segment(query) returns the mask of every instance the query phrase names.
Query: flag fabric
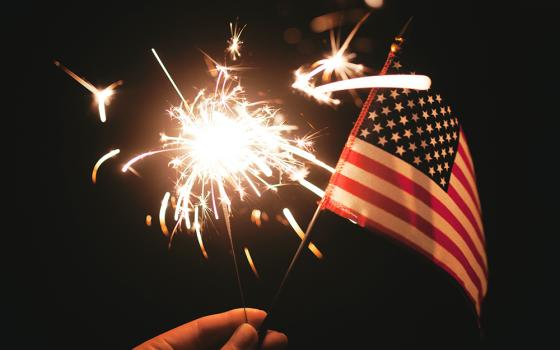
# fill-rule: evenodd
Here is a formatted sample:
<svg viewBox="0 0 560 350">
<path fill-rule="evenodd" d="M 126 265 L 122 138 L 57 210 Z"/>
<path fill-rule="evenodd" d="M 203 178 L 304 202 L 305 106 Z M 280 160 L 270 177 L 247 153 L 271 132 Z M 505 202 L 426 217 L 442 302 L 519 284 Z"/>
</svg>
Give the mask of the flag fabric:
<svg viewBox="0 0 560 350">
<path fill-rule="evenodd" d="M 475 172 L 468 145 L 457 115 L 442 96 L 431 89 L 427 91 L 417 91 L 405 89 L 374 89 L 370 93 L 348 139 L 321 203 L 321 209 L 327 209 L 362 226 L 398 240 L 420 252 L 450 274 L 464 289 L 480 316 L 480 307 L 487 290 L 487 263 L 484 232 L 481 216 L 481 207 L 476 184 Z M 396 50 L 390 54 L 380 74 L 414 74 L 403 59 L 403 55 Z"/>
</svg>

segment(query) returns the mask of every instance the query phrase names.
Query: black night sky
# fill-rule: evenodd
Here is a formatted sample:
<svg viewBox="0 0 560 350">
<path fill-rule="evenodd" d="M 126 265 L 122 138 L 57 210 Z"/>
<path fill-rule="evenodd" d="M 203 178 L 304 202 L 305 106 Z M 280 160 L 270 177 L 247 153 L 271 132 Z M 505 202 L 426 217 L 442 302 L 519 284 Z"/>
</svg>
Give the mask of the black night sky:
<svg viewBox="0 0 560 350">
<path fill-rule="evenodd" d="M 156 47 L 186 97 L 213 83 L 199 49 L 221 60 L 229 33 L 228 22 L 237 20 L 245 25 L 243 57 L 243 82 L 250 94 L 282 100 L 282 112 L 304 132 L 319 131 L 315 149 L 329 165 L 335 163 L 359 111 L 345 93 L 340 108 L 322 106 L 290 90 L 291 73 L 302 64 L 317 60 L 328 49 L 327 34 L 310 31 L 309 20 L 326 12 L 365 7 L 361 0 L 296 1 L 274 0 L 269 1 L 95 2 L 25 4 L 18 26 L 28 27 L 17 32 L 18 54 L 31 62 L 16 90 L 25 100 L 18 107 L 18 141 L 9 147 L 17 149 L 17 225 L 8 231 L 17 242 L 3 245 L 17 261 L 16 305 L 24 334 L 21 347 L 128 349 L 162 332 L 201 316 L 241 306 L 224 226 L 217 222 L 219 233 L 209 227 L 204 237 L 210 260 L 204 260 L 194 236 L 180 233 L 169 250 L 155 218 L 151 228 L 144 223 L 146 213 L 156 217 L 163 193 L 172 188 L 174 175 L 163 156 L 137 165 L 141 178 L 121 173 L 119 165 L 136 153 L 159 146 L 159 132 L 175 127 L 164 111 L 179 101 L 149 50 Z M 306 251 L 300 261 L 281 300 L 272 328 L 287 333 L 291 349 L 340 348 L 410 349 L 437 348 L 467 349 L 541 344 L 548 333 L 546 315 L 553 310 L 545 296 L 554 280 L 540 268 L 554 263 L 554 257 L 540 252 L 558 229 L 547 229 L 543 219 L 548 215 L 538 205 L 557 175 L 548 174 L 545 153 L 554 127 L 546 127 L 558 114 L 550 89 L 536 77 L 546 71 L 553 75 L 554 9 L 540 4 L 490 6 L 483 2 L 431 2 L 386 0 L 383 8 L 374 11 L 358 35 L 357 60 L 376 71 L 382 66 L 392 39 L 411 15 L 415 17 L 408 31 L 406 47 L 459 114 L 473 154 L 483 210 L 490 273 L 489 288 L 479 329 L 473 309 L 457 282 L 419 254 L 383 236 L 362 229 L 327 211 L 320 216 L 314 240 L 326 257 L 320 261 Z M 233 227 L 248 306 L 266 309 L 300 240 L 293 232 L 273 218 L 289 205 L 302 225 L 309 221 L 317 199 L 305 190 L 293 186 L 237 206 Z M 52 64 L 55 58 L 99 87 L 120 79 L 124 81 L 108 109 L 108 122 L 101 124 L 90 94 Z M 90 172 L 97 159 L 113 147 L 123 152 L 101 168 L 97 186 L 91 183 Z M 258 229 L 249 220 L 250 210 L 261 206 L 272 218 Z M 240 249 L 249 246 L 261 277 L 255 279 Z M 287 28 L 298 28 L 302 38 L 296 43 L 288 43 L 283 36 Z M 315 169 L 309 177 L 323 188 L 329 180 L 326 173 Z M 341 27 L 344 36 L 351 30 L 352 24 Z"/>
</svg>

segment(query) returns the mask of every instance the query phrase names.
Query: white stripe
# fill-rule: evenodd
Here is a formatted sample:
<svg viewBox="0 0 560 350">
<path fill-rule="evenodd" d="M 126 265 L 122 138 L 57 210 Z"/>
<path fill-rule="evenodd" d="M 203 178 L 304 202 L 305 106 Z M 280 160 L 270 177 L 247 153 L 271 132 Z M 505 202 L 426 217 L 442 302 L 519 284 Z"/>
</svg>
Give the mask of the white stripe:
<svg viewBox="0 0 560 350">
<path fill-rule="evenodd" d="M 330 197 L 335 201 L 340 203 L 375 222 L 381 223 L 384 226 L 388 227 L 406 240 L 411 242 L 438 261 L 452 270 L 463 283 L 466 290 L 478 304 L 478 289 L 469 276 L 462 264 L 449 251 L 439 244 L 425 235 L 415 227 L 395 216 L 378 207 L 351 194 L 338 187 L 334 186 Z"/>
<path fill-rule="evenodd" d="M 478 277 L 482 282 L 483 291 L 486 289 L 486 278 L 482 268 L 475 258 L 471 250 L 466 243 L 461 235 L 437 212 L 416 197 L 371 173 L 368 172 L 350 163 L 346 163 L 341 170 L 341 174 L 357 182 L 366 187 L 382 194 L 417 214 L 442 232 L 462 251 L 470 265 L 472 266 Z M 472 239 L 475 247 L 480 255 L 484 256 L 484 248 L 480 241 Z M 471 238 L 476 237 L 476 233 L 474 232 L 467 232 Z"/>
<path fill-rule="evenodd" d="M 378 162 L 399 173 L 426 190 L 441 201 L 459 221 L 468 232 L 475 232 L 474 226 L 463 211 L 449 196 L 442 188 L 435 184 L 433 180 L 423 173 L 404 161 L 386 152 L 379 148 L 357 138 L 353 140 L 352 150 Z M 477 245 L 484 245 L 477 234 L 472 238 L 477 241 Z M 477 222 L 477 226 L 480 228 L 480 232 L 483 232 L 482 225 Z M 474 217 L 480 219 L 477 213 L 473 213 Z M 484 253 L 484 259 L 486 263 L 486 257 Z"/>
<path fill-rule="evenodd" d="M 474 194 L 475 198 L 473 199 L 476 201 L 477 207 L 479 211 L 481 210 L 481 206 L 477 188 L 475 181 L 467 167 L 463 158 L 460 153 L 457 153 L 455 158 L 454 165 L 456 166 L 461 170 L 465 177 L 471 190 Z"/>
<path fill-rule="evenodd" d="M 449 186 L 454 188 L 457 192 L 459 196 L 464 202 L 474 218 L 477 224 L 480 231 L 483 232 L 483 228 L 482 223 L 477 207 L 476 207 L 472 198 L 466 190 L 462 184 L 456 177 L 452 175 L 449 181 Z"/>
</svg>

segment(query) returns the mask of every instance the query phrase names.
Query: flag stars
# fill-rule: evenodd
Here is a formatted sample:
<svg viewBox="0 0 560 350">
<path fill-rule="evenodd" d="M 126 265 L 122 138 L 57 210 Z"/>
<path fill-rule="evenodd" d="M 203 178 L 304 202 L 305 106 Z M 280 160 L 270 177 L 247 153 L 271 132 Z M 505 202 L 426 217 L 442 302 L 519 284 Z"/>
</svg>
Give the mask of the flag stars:
<svg viewBox="0 0 560 350">
<path fill-rule="evenodd" d="M 427 120 L 429 117 L 429 115 L 427 111 L 423 111 L 422 113 L 422 117 Z"/>
<path fill-rule="evenodd" d="M 405 151 L 404 147 L 399 145 L 398 147 L 397 145 L 397 148 L 395 152 L 400 156 L 402 157 L 405 152 Z"/>
<path fill-rule="evenodd" d="M 396 133 L 392 133 L 392 135 L 391 140 L 393 140 L 396 144 L 401 138 L 401 137 L 398 132 L 394 132 Z"/>
<path fill-rule="evenodd" d="M 389 141 L 387 141 L 385 136 L 381 136 L 380 138 L 379 136 L 378 143 L 379 144 L 382 146 L 386 146 L 384 145 Z"/>
<path fill-rule="evenodd" d="M 404 88 L 403 90 L 402 88 L 402 93 L 408 96 L 410 92 L 410 90 L 406 88 Z"/>
<path fill-rule="evenodd" d="M 426 141 L 425 140 L 421 140 L 421 142 L 420 146 L 424 149 L 428 147 L 428 145 Z"/>
<path fill-rule="evenodd" d="M 382 108 L 382 112 L 381 113 L 387 116 L 389 115 L 391 111 L 389 107 L 387 106 Z"/>
<path fill-rule="evenodd" d="M 433 128 L 431 124 L 428 124 L 426 127 L 426 131 L 430 133 L 434 132 L 433 131 Z"/>
<path fill-rule="evenodd" d="M 367 136 L 371 133 L 366 129 L 368 128 L 364 128 L 362 129 L 361 130 L 360 134 L 363 138 L 367 138 Z"/>
<path fill-rule="evenodd" d="M 379 133 L 383 128 L 380 123 L 376 123 L 375 125 L 374 123 L 373 131 Z"/>
<path fill-rule="evenodd" d="M 442 127 L 440 122 L 436 122 L 435 124 L 435 128 L 439 131 Z"/>
<path fill-rule="evenodd" d="M 454 119 L 451 119 L 450 122 L 450 124 L 452 127 L 455 126 L 455 122 Z"/>
<path fill-rule="evenodd" d="M 399 61 L 395 61 L 393 64 L 393 68 L 397 69 L 398 71 L 401 67 L 402 69 L 402 66 Z"/>
<path fill-rule="evenodd" d="M 386 126 L 391 129 L 396 126 L 396 124 L 393 120 L 389 120 L 388 119 L 387 124 Z"/>
<path fill-rule="evenodd" d="M 415 152 L 417 149 L 417 147 L 415 143 L 413 142 L 412 141 L 409 145 L 408 149 L 412 152 Z"/>
<path fill-rule="evenodd" d="M 416 107 L 415 106 L 414 100 L 409 100 L 407 102 L 407 106 L 410 108 Z"/>
<path fill-rule="evenodd" d="M 432 109 L 431 114 L 433 117 L 437 117 L 438 113 L 437 114 L 437 109 Z"/>
<path fill-rule="evenodd" d="M 412 113 L 412 119 L 415 123 L 416 122 L 420 119 L 419 118 L 417 113 Z"/>
<path fill-rule="evenodd" d="M 441 135 L 439 135 L 438 140 L 439 143 L 442 144 L 445 142 L 444 137 Z"/>
<path fill-rule="evenodd" d="M 426 103 L 423 97 L 421 97 L 418 99 L 418 103 L 421 104 L 419 105 L 423 107 L 425 104 Z"/>
<path fill-rule="evenodd" d="M 434 167 L 429 167 L 429 171 L 428 171 L 431 176 L 433 177 L 435 174 L 435 172 Z"/>
<path fill-rule="evenodd" d="M 377 97 L 377 101 L 381 103 L 383 103 L 386 98 L 383 93 L 380 93 Z"/>
<path fill-rule="evenodd" d="M 455 151 L 454 151 L 453 147 L 450 146 L 448 149 L 448 151 L 449 155 L 453 155 Z"/>
<path fill-rule="evenodd" d="M 421 162 L 420 157 L 416 156 L 414 156 L 414 158 L 413 163 L 418 166 Z"/>
<path fill-rule="evenodd" d="M 445 162 L 444 164 L 444 168 L 447 172 L 450 168 L 448 162 Z"/>
<path fill-rule="evenodd" d="M 391 90 L 390 96 L 394 99 L 398 99 L 396 98 L 400 95 L 397 91 L 397 89 L 393 89 L 395 90 Z"/>
<path fill-rule="evenodd" d="M 440 182 L 441 186 L 445 186 L 446 185 L 446 181 L 444 177 L 441 177 Z"/>
<path fill-rule="evenodd" d="M 447 113 L 446 109 L 444 107 L 440 107 L 440 114 L 443 116 L 445 116 Z"/>
<path fill-rule="evenodd" d="M 431 137 L 430 140 L 430 144 L 433 146 L 435 146 L 437 143 L 435 138 L 433 137 Z"/>
<path fill-rule="evenodd" d="M 400 122 L 403 126 L 407 124 L 408 122 L 408 118 L 405 116 L 400 116 L 400 119 L 399 124 Z"/>
<path fill-rule="evenodd" d="M 447 152 L 445 148 L 443 148 L 441 152 L 442 156 L 445 157 L 447 156 Z"/>
<path fill-rule="evenodd" d="M 435 98 L 438 103 L 441 103 L 442 99 L 440 95 L 438 94 L 436 94 L 436 98 Z"/>
<path fill-rule="evenodd" d="M 442 165 L 440 164 L 438 164 L 437 167 L 437 171 L 441 174 L 443 171 Z"/>
<path fill-rule="evenodd" d="M 429 95 L 427 100 L 428 102 L 428 103 L 432 104 L 434 103 L 434 99 L 433 98 L 431 95 Z"/>
<path fill-rule="evenodd" d="M 418 127 L 417 126 L 416 131 L 418 134 L 418 135 L 422 135 L 424 132 L 422 128 L 423 127 Z"/>
<path fill-rule="evenodd" d="M 447 120 L 444 120 L 444 121 L 443 125 L 446 130 L 449 126 L 449 124 Z"/>
<path fill-rule="evenodd" d="M 429 162 L 433 159 L 430 154 L 431 153 L 426 153 L 425 155 L 425 159 L 428 163 Z"/>
<path fill-rule="evenodd" d="M 446 133 L 446 139 L 449 143 L 451 140 L 451 135 L 448 133 Z"/>
<path fill-rule="evenodd" d="M 378 116 L 378 115 L 376 111 L 373 111 L 369 113 L 368 118 L 369 119 L 371 119 L 372 121 L 376 121 L 375 120 Z"/>
<path fill-rule="evenodd" d="M 440 156 L 439 151 L 435 150 L 437 151 L 434 151 L 434 153 L 433 157 L 437 160 L 439 160 Z"/>
<path fill-rule="evenodd" d="M 454 140 L 457 140 L 457 133 L 455 132 L 453 132 L 452 136 Z"/>
<path fill-rule="evenodd" d="M 403 109 L 405 108 L 401 105 L 403 104 L 399 102 L 400 103 L 395 103 L 394 109 L 398 111 L 400 113 L 402 109 Z"/>
<path fill-rule="evenodd" d="M 412 135 L 412 133 L 410 129 L 406 129 L 404 132 L 403 136 L 408 138 L 410 139 Z"/>
</svg>

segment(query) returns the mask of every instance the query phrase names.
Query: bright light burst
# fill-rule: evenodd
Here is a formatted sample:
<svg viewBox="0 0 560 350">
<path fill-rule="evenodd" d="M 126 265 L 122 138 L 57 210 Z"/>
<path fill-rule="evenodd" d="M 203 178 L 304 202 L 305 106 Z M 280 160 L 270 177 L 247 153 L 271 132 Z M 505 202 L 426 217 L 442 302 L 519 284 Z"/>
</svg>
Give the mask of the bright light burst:
<svg viewBox="0 0 560 350">
<path fill-rule="evenodd" d="M 162 133 L 161 139 L 163 146 L 159 149 L 141 154 L 133 158 L 123 166 L 122 171 L 126 172 L 136 162 L 149 156 L 161 153 L 173 154 L 169 165 L 179 173 L 175 189 L 177 200 L 174 215 L 178 227 L 183 223 L 187 229 L 195 229 L 203 252 L 204 250 L 199 232 L 204 225 L 204 220 L 212 214 L 217 220 L 221 210 L 227 221 L 231 211 L 232 197 L 237 195 L 241 201 L 250 193 L 260 197 L 263 190 L 276 190 L 279 185 L 283 184 L 285 178 L 296 181 L 317 194 L 317 188 L 305 179 L 307 172 L 305 165 L 310 162 L 332 172 L 334 169 L 316 158 L 310 151 L 312 144 L 309 137 L 298 139 L 289 137 L 289 133 L 297 128 L 278 121 L 275 117 L 279 110 L 261 102 L 250 102 L 247 98 L 245 92 L 232 68 L 216 65 L 218 73 L 215 87 L 210 92 L 201 90 L 190 104 L 180 95 L 183 103 L 169 111 L 170 115 L 178 124 L 180 128 L 178 134 L 171 136 Z M 174 87 L 178 89 L 162 62 L 154 51 L 156 56 Z M 167 199 L 163 203 L 167 207 Z"/>
<path fill-rule="evenodd" d="M 246 26 L 244 26 L 239 30 L 237 22 L 234 24 L 229 22 L 230 28 L 231 36 L 227 43 L 228 43 L 227 51 L 230 55 L 233 61 L 236 61 L 241 55 L 240 50 L 243 43 L 240 39 L 241 34 Z"/>
<path fill-rule="evenodd" d="M 105 88 L 100 89 L 95 87 L 89 82 L 83 78 L 77 75 L 58 61 L 54 60 L 54 64 L 60 68 L 70 76 L 76 81 L 87 89 L 93 94 L 98 107 L 99 114 L 101 122 L 106 122 L 106 105 L 110 104 L 110 99 L 113 94 L 116 87 L 122 85 L 122 80 L 117 81 Z"/>
<path fill-rule="evenodd" d="M 335 38 L 334 31 L 330 30 L 330 36 L 331 54 L 322 59 L 317 61 L 312 64 L 309 71 L 302 67 L 295 71 L 295 80 L 292 87 L 303 92 L 321 102 L 328 104 L 338 105 L 340 100 L 332 98 L 330 92 L 318 92 L 315 87 L 315 77 L 320 73 L 322 73 L 321 81 L 326 82 L 330 82 L 333 75 L 338 79 L 344 80 L 363 75 L 364 67 L 363 65 L 351 62 L 356 56 L 356 54 L 347 52 L 350 43 L 360 27 L 365 21 L 369 17 L 370 13 L 368 13 L 358 22 L 341 46 L 339 38 Z"/>
<path fill-rule="evenodd" d="M 319 102 L 332 105 L 339 105 L 341 101 L 330 96 L 333 91 L 347 90 L 356 98 L 358 97 L 355 90 L 365 88 L 389 88 L 394 87 L 424 90 L 429 88 L 431 84 L 430 80 L 427 76 L 419 75 L 397 75 L 369 76 L 363 77 L 364 67 L 365 66 L 351 62 L 357 54 L 347 52 L 350 43 L 360 27 L 369 16 L 369 12 L 357 23 L 344 42 L 340 45 L 339 40 L 335 39 L 334 32 L 330 31 L 331 54 L 325 58 L 317 61 L 311 65 L 310 70 L 302 67 L 295 71 L 295 80 L 291 87 L 301 91 Z M 320 73 L 322 73 L 321 81 L 326 84 L 318 86 L 315 83 L 316 77 Z M 337 77 L 337 81 L 331 82 L 333 76 Z"/>
</svg>

